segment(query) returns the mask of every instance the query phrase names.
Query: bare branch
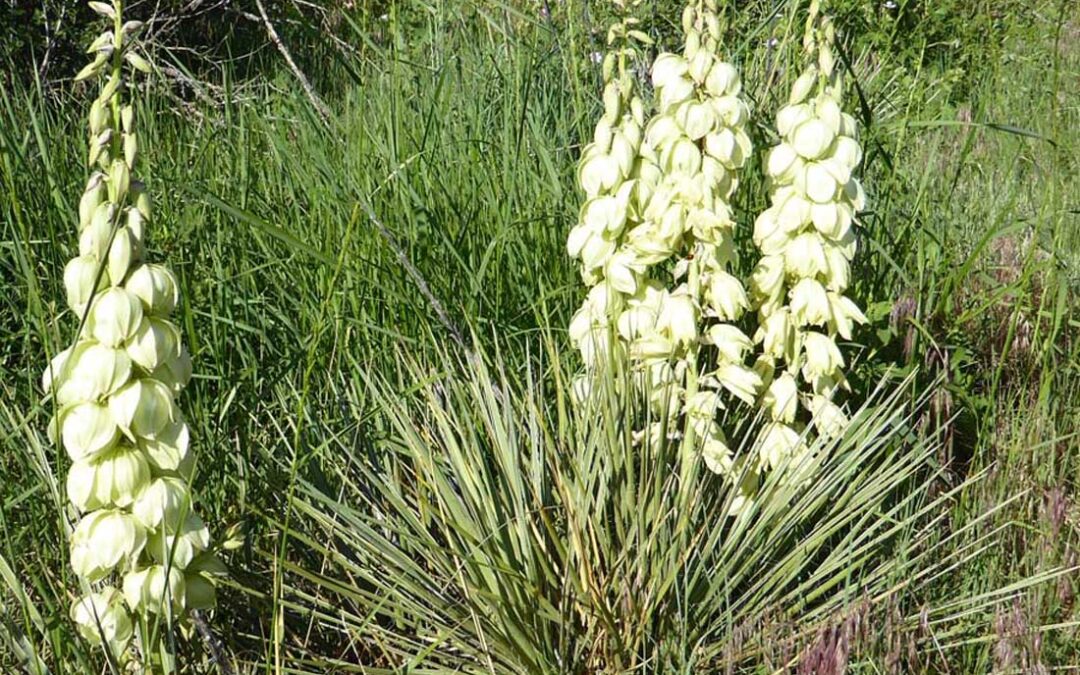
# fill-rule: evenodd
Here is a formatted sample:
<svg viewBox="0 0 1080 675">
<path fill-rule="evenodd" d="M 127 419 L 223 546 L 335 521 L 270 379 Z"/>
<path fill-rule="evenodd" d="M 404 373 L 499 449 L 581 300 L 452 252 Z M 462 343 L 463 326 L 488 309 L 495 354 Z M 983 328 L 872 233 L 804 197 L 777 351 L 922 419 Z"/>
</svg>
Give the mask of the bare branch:
<svg viewBox="0 0 1080 675">
<path fill-rule="evenodd" d="M 322 118 L 324 122 L 328 123 L 330 118 L 330 111 L 327 105 L 318 97 L 305 74 L 298 67 L 273 26 L 264 7 L 262 0 L 254 0 L 258 9 L 269 38 L 284 58 L 287 64 L 300 84 L 310 101 Z"/>
</svg>

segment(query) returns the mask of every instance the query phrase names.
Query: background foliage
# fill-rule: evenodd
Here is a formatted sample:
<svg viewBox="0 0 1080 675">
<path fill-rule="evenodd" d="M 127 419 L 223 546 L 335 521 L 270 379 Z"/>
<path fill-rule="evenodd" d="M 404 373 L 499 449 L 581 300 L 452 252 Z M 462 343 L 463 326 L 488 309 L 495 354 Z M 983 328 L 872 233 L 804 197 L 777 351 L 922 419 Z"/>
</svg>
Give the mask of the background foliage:
<svg viewBox="0 0 1080 675">
<path fill-rule="evenodd" d="M 405 1 L 390 3 L 264 3 L 283 43 L 332 113 L 325 124 L 247 3 L 160 3 L 163 27 L 152 51 L 163 70 L 141 92 L 145 172 L 158 205 L 149 254 L 169 259 L 184 286 L 181 319 L 198 371 L 185 401 L 200 454 L 197 485 L 207 521 L 245 536 L 229 563 L 235 574 L 211 622 L 239 671 L 279 665 L 300 672 L 349 672 L 368 667 L 532 672 L 715 667 L 724 650 L 700 648 L 683 629 L 703 620 L 677 609 L 684 596 L 638 608 L 640 620 L 580 624 L 575 602 L 596 609 L 687 568 L 660 555 L 631 565 L 617 555 L 630 540 L 609 504 L 593 524 L 597 558 L 611 562 L 607 586 L 568 583 L 582 552 L 540 554 L 574 530 L 567 511 L 575 485 L 592 500 L 600 484 L 559 472 L 557 458 L 588 425 L 568 421 L 557 400 L 563 329 L 582 292 L 563 245 L 578 206 L 573 163 L 599 111 L 593 53 L 601 48 L 608 3 Z M 934 506 L 891 515 L 902 527 L 875 551 L 890 561 L 880 576 L 852 576 L 811 612 L 790 599 L 815 573 L 802 561 L 791 568 L 766 535 L 756 536 L 760 565 L 782 583 L 772 607 L 709 638 L 731 648 L 726 664 L 750 670 L 802 663 L 805 672 L 835 672 L 812 660 L 847 635 L 851 667 L 862 672 L 1002 672 L 1076 665 L 1077 462 L 1080 398 L 1077 296 L 1080 286 L 1079 138 L 1080 17 L 1069 0 L 880 2 L 836 0 L 847 58 L 857 77 L 849 97 L 864 126 L 865 180 L 874 209 L 863 218 L 855 295 L 876 321 L 857 338 L 856 389 L 904 386 L 908 435 L 894 437 L 920 468 L 879 501 L 832 514 L 861 515 L 910 503 Z M 84 91 L 69 83 L 88 24 L 80 3 L 19 3 L 0 6 L 0 278 L 7 292 L 0 299 L 0 670 L 7 672 L 33 654 L 54 672 L 89 672 L 97 659 L 74 640 L 65 617 L 71 591 L 59 495 L 65 459 L 41 437 L 48 414 L 35 384 L 44 360 L 69 336 L 70 323 L 59 319 L 62 265 L 74 248 L 74 201 L 85 179 Z M 800 26 L 789 2 L 749 0 L 730 12 L 733 51 L 755 106 L 757 146 L 770 144 L 768 115 L 786 93 Z M 369 204 L 458 324 L 472 328 L 490 371 L 445 354 L 449 335 L 366 213 Z M 529 522 L 551 533 L 516 540 L 469 540 L 469 524 Z M 663 47 L 674 47 L 679 2 L 662 0 L 645 17 Z M 481 488 L 522 498 L 490 514 L 454 483 L 470 475 Z M 744 248 L 752 215 L 765 205 L 763 185 L 751 179 L 737 203 Z M 511 473 L 467 468 L 501 458 L 551 493 L 503 483 Z M 186 641 L 192 671 L 214 669 L 203 639 Z M 779 636 L 772 650 L 737 640 L 765 623 Z M 622 629 L 656 631 L 635 649 L 609 641 Z M 440 452 L 453 437 L 471 461 L 447 467 Z M 491 609 L 540 611 L 541 631 Z M 380 577 L 369 570 L 404 565 L 403 550 L 421 567 Z M 691 518 L 696 532 L 715 518 L 706 501 Z M 862 609 L 866 589 L 879 582 L 892 591 Z M 531 563 L 526 580 L 489 560 Z M 376 597 L 396 597 L 402 613 L 390 618 Z M 617 585 L 631 570 L 649 582 Z M 437 509 L 460 500 L 462 509 L 448 517 Z M 563 515 L 536 521 L 537 508 Z M 855 616 L 873 630 L 848 629 Z"/>
</svg>

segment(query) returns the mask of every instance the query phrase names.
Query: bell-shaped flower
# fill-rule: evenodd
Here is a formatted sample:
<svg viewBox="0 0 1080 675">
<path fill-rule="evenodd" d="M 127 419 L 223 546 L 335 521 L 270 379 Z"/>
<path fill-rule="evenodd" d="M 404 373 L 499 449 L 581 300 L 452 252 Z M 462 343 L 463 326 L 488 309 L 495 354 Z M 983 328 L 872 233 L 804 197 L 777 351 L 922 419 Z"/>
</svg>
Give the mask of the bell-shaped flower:
<svg viewBox="0 0 1080 675">
<path fill-rule="evenodd" d="M 113 393 L 127 383 L 132 374 L 131 361 L 124 351 L 90 341 L 83 341 L 76 347 L 75 356 L 67 366 L 67 370 L 61 380 L 57 395 L 58 402 L 63 405 L 91 401 L 97 401 Z"/>
<path fill-rule="evenodd" d="M 115 446 L 120 436 L 120 432 L 107 406 L 91 401 L 77 404 L 60 412 L 59 425 L 64 447 L 72 461 L 88 460 Z"/>
<path fill-rule="evenodd" d="M 108 407 L 117 426 L 130 437 L 153 437 L 180 418 L 174 402 L 172 390 L 162 382 L 147 378 L 141 378 L 130 382 L 110 397 Z"/>
<path fill-rule="evenodd" d="M 707 330 L 704 342 L 714 347 L 719 361 L 731 363 L 741 363 L 747 354 L 753 347 L 752 341 L 738 328 L 729 324 L 720 323 L 711 325 Z"/>
<path fill-rule="evenodd" d="M 810 200 L 817 203 L 826 203 L 835 199 L 840 185 L 824 163 L 812 162 L 806 166 L 802 179 L 802 189 Z"/>
<path fill-rule="evenodd" d="M 154 317 L 144 317 L 136 332 L 124 345 L 127 354 L 133 362 L 148 372 L 153 371 L 171 358 L 178 356 L 180 345 L 180 333 L 174 324 L 167 320 Z"/>
<path fill-rule="evenodd" d="M 685 346 L 697 340 L 698 334 L 698 312 L 693 299 L 685 287 L 680 287 L 665 297 L 661 304 L 657 320 L 657 327 L 666 333 L 676 345 Z"/>
<path fill-rule="evenodd" d="M 148 538 L 147 549 L 154 560 L 160 564 L 186 569 L 196 556 L 210 547 L 210 537 L 208 529 L 197 515 L 189 512 L 175 532 L 160 528 L 151 533 Z"/>
<path fill-rule="evenodd" d="M 124 286 L 126 290 L 140 300 L 145 314 L 157 317 L 167 317 L 172 313 L 178 302 L 178 285 L 175 277 L 169 269 L 162 265 L 148 263 L 140 265 L 132 271 Z"/>
<path fill-rule="evenodd" d="M 793 376 L 785 371 L 773 379 L 763 396 L 762 403 L 772 419 L 778 421 L 790 424 L 794 421 L 798 408 L 798 386 Z"/>
<path fill-rule="evenodd" d="M 828 262 L 825 252 L 823 240 L 819 234 L 811 230 L 803 232 L 790 240 L 787 245 L 784 252 L 784 266 L 787 273 L 799 278 L 812 278 L 818 275 L 828 273 Z"/>
<path fill-rule="evenodd" d="M 754 371 L 739 364 L 727 362 L 719 364 L 713 375 L 716 381 L 736 397 L 752 406 L 763 384 L 759 375 Z"/>
<path fill-rule="evenodd" d="M 714 97 L 737 96 L 741 90 L 741 80 L 737 69 L 731 64 L 717 60 L 709 71 L 704 81 L 706 91 Z"/>
<path fill-rule="evenodd" d="M 835 138 L 835 132 L 819 119 L 811 118 L 796 126 L 791 135 L 793 149 L 802 157 L 807 160 L 816 160 L 822 158 L 831 147 Z"/>
<path fill-rule="evenodd" d="M 798 104 L 786 106 L 781 108 L 777 115 L 776 122 L 776 128 L 782 137 L 788 137 L 792 130 L 805 121 L 814 117 L 813 112 L 807 104 Z"/>
<path fill-rule="evenodd" d="M 183 390 L 189 382 L 192 376 L 192 363 L 189 350 L 183 344 L 160 365 L 150 373 L 150 377 L 166 385 L 176 394 Z"/>
<path fill-rule="evenodd" d="M 791 322 L 790 312 L 785 309 L 781 309 L 766 317 L 760 326 L 755 337 L 755 342 L 761 342 L 763 353 L 771 358 L 790 361 L 794 353 L 795 342 L 794 327 Z"/>
<path fill-rule="evenodd" d="M 774 469 L 780 466 L 784 461 L 800 452 L 803 445 L 802 437 L 795 429 L 785 424 L 774 422 L 766 427 L 758 438 L 757 447 L 757 453 L 763 466 L 770 469 Z"/>
<path fill-rule="evenodd" d="M 123 288 L 113 287 L 104 291 L 95 299 L 90 315 L 90 330 L 94 338 L 108 347 L 117 347 L 133 336 L 143 318 L 142 305 L 138 297 Z"/>
<path fill-rule="evenodd" d="M 106 644 L 114 659 L 121 660 L 122 655 L 133 635 L 133 623 L 123 603 L 123 597 L 119 591 L 112 587 L 107 587 L 98 592 L 92 592 L 76 601 L 70 611 L 70 617 L 81 637 L 92 645 L 96 646 Z"/>
<path fill-rule="evenodd" d="M 579 184 L 588 196 L 592 197 L 612 190 L 623 178 L 618 160 L 595 147 L 592 152 L 585 153 L 579 165 L 577 176 Z"/>
<path fill-rule="evenodd" d="M 74 462 L 69 470 L 66 483 L 68 496 L 72 503 L 83 512 L 111 505 L 125 507 L 131 504 L 150 479 L 150 467 L 143 453 L 138 449 L 122 445 L 97 455 L 94 459 Z"/>
<path fill-rule="evenodd" d="M 852 339 L 852 330 L 853 324 L 865 324 L 868 320 L 853 300 L 830 290 L 828 297 L 831 309 L 831 320 L 830 327 L 843 338 L 848 340 Z"/>
<path fill-rule="evenodd" d="M 72 535 L 70 556 L 72 567 L 76 574 L 92 582 L 102 579 L 123 563 L 137 559 L 146 542 L 146 534 L 142 525 L 130 514 L 116 509 L 101 509 L 85 515 L 78 523 Z"/>
<path fill-rule="evenodd" d="M 808 377 L 823 375 L 831 376 L 843 367 L 845 362 L 834 340 L 827 335 L 812 331 L 804 333 L 803 340 L 806 361 L 804 367 L 804 371 Z"/>
<path fill-rule="evenodd" d="M 81 316 L 94 295 L 108 286 L 108 276 L 104 274 L 99 277 L 99 264 L 94 258 L 86 257 L 75 257 L 65 267 L 63 275 L 67 304 L 75 313 Z"/>
<path fill-rule="evenodd" d="M 674 81 L 684 79 L 688 73 L 689 65 L 686 59 L 681 56 L 671 53 L 661 53 L 654 61 L 652 65 L 651 80 L 654 87 L 662 87 Z"/>
<path fill-rule="evenodd" d="M 811 278 L 804 278 L 795 285 L 790 292 L 790 301 L 791 315 L 798 326 L 812 325 L 823 326 L 832 318 L 831 305 L 825 288 L 817 281 Z"/>
<path fill-rule="evenodd" d="M 629 295 L 636 292 L 639 277 L 645 272 L 646 265 L 638 260 L 636 253 L 633 249 L 626 248 L 618 251 L 609 258 L 605 266 L 605 276 L 612 289 L 621 293 Z"/>
<path fill-rule="evenodd" d="M 734 456 L 723 435 L 717 426 L 715 433 L 705 437 L 702 446 L 702 458 L 708 470 L 715 474 L 732 476 L 734 463 Z"/>
<path fill-rule="evenodd" d="M 138 447 L 144 452 L 151 467 L 156 473 L 171 475 L 189 476 L 193 467 L 193 457 L 190 451 L 190 436 L 187 424 L 181 419 L 167 426 L 153 438 L 138 438 Z"/>
<path fill-rule="evenodd" d="M 717 270 L 709 274 L 709 280 L 705 295 L 706 301 L 710 308 L 721 321 L 730 322 L 739 319 L 749 307 L 749 301 L 741 282 L 734 276 L 721 270 Z"/>
<path fill-rule="evenodd" d="M 153 565 L 140 570 L 130 572 L 125 575 L 123 581 L 123 594 L 129 607 L 135 612 L 178 615 L 184 611 L 186 594 L 185 575 L 179 568 L 160 565 Z"/>
<path fill-rule="evenodd" d="M 179 478 L 166 476 L 157 478 L 147 484 L 138 494 L 132 507 L 132 514 L 145 527 L 152 530 L 163 528 L 171 531 L 176 529 L 191 509 L 191 498 L 189 489 L 185 481 Z"/>
<path fill-rule="evenodd" d="M 824 395 L 814 395 L 805 399 L 805 405 L 811 413 L 813 425 L 821 436 L 831 439 L 841 436 L 849 424 L 849 420 L 840 407 Z"/>
</svg>

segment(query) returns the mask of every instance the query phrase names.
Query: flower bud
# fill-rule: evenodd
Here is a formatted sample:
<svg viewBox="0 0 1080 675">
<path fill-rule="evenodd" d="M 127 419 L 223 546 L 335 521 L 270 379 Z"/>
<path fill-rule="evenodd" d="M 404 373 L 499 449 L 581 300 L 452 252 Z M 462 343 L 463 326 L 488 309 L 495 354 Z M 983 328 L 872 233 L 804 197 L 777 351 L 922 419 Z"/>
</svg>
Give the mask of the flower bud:
<svg viewBox="0 0 1080 675">
<path fill-rule="evenodd" d="M 119 227 L 113 237 L 113 241 L 109 249 L 108 262 L 108 273 L 111 284 L 115 286 L 121 285 L 129 270 L 132 263 L 139 258 L 138 242 L 126 227 Z"/>
<path fill-rule="evenodd" d="M 85 190 L 80 199 L 79 208 L 80 223 L 79 228 L 80 232 L 89 226 L 97 208 L 100 206 L 107 193 L 101 173 L 95 172 L 91 177 Z"/>
<path fill-rule="evenodd" d="M 797 105 L 805 102 L 814 86 L 818 80 L 818 71 L 814 68 L 810 68 L 799 76 L 793 85 L 789 98 L 789 105 Z"/>
<path fill-rule="evenodd" d="M 112 164 L 109 173 L 109 178 L 108 183 L 110 199 L 114 202 L 121 203 L 126 199 L 130 185 L 130 170 L 128 164 L 119 159 L 115 159 Z"/>
<path fill-rule="evenodd" d="M 134 127 L 134 109 L 132 105 L 129 104 L 122 107 L 121 112 L 121 116 L 122 130 L 126 133 L 133 133 Z"/>
<path fill-rule="evenodd" d="M 138 180 L 132 180 L 130 190 L 133 203 L 142 216 L 144 220 L 150 220 L 152 217 L 152 199 L 143 182 Z"/>
<path fill-rule="evenodd" d="M 146 540 L 145 529 L 130 515 L 117 509 L 102 509 L 85 515 L 75 528 L 71 541 L 71 563 L 75 573 L 91 582 L 101 580 L 122 563 L 135 560 L 144 547 Z"/>
<path fill-rule="evenodd" d="M 113 224 L 116 209 L 115 204 L 108 202 L 102 202 L 95 210 L 89 225 L 80 233 L 79 244 L 79 252 L 80 256 L 101 260 L 105 259 L 112 234 Z"/>
<path fill-rule="evenodd" d="M 133 336 L 143 318 L 143 310 L 138 296 L 122 288 L 114 287 L 104 291 L 95 299 L 90 315 L 90 330 L 95 339 L 107 346 L 118 347 Z"/>
</svg>

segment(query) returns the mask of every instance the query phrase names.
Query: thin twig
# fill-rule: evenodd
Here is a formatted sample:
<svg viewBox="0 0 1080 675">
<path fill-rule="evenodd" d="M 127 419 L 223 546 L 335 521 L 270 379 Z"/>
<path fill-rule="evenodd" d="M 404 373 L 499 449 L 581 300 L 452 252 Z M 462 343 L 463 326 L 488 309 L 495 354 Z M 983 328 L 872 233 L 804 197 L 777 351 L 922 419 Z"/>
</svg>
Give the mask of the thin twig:
<svg viewBox="0 0 1080 675">
<path fill-rule="evenodd" d="M 305 74 L 298 67 L 273 26 L 264 7 L 262 0 L 255 0 L 255 3 L 271 41 L 282 55 L 290 69 L 300 83 L 305 93 L 326 124 L 330 119 L 330 111 L 326 104 L 318 97 Z"/>
<path fill-rule="evenodd" d="M 236 671 L 233 667 L 231 662 L 226 654 L 220 639 L 214 634 L 200 611 L 192 611 L 193 622 L 196 628 L 210 652 L 212 659 L 219 669 L 219 672 L 223 675 L 235 675 Z"/>
<path fill-rule="evenodd" d="M 393 251 L 399 262 L 406 271 L 432 308 L 440 322 L 449 333 L 456 344 L 471 358 L 475 358 L 472 348 L 462 331 L 451 320 L 439 299 L 434 295 L 425 279 L 409 258 L 392 234 L 378 218 L 366 200 L 361 200 L 361 204 L 367 216 Z"/>
</svg>

